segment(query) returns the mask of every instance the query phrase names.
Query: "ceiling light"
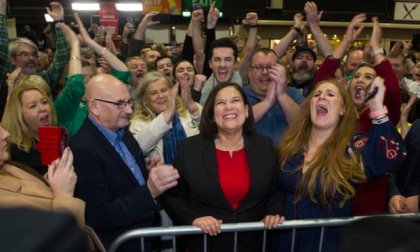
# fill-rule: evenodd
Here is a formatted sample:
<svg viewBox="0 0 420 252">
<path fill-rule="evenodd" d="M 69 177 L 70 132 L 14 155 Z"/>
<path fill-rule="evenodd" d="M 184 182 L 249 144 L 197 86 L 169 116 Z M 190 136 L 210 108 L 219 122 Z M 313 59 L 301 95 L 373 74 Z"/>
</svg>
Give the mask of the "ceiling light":
<svg viewBox="0 0 420 252">
<path fill-rule="evenodd" d="M 183 11 L 182 14 L 183 17 L 191 17 L 191 11 Z"/>
<path fill-rule="evenodd" d="M 76 2 L 72 3 L 72 10 L 83 11 L 99 11 L 100 9 L 99 3 L 87 3 Z"/>
<path fill-rule="evenodd" d="M 143 11 L 143 7 L 141 3 L 116 3 L 116 9 L 120 11 Z"/>
</svg>

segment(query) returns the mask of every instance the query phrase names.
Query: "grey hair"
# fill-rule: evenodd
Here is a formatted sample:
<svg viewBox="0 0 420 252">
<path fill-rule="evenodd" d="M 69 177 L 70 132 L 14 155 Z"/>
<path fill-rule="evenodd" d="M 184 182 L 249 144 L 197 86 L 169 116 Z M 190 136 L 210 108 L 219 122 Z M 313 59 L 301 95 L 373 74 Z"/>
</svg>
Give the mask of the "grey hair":
<svg viewBox="0 0 420 252">
<path fill-rule="evenodd" d="M 16 55 L 17 53 L 20 46 L 20 45 L 25 44 L 34 48 L 36 52 L 38 52 L 38 48 L 36 44 L 32 41 L 26 38 L 21 38 L 19 39 L 14 41 L 10 43 L 9 44 L 9 48 L 8 46 L 9 52 L 9 57 L 17 56 Z"/>
</svg>

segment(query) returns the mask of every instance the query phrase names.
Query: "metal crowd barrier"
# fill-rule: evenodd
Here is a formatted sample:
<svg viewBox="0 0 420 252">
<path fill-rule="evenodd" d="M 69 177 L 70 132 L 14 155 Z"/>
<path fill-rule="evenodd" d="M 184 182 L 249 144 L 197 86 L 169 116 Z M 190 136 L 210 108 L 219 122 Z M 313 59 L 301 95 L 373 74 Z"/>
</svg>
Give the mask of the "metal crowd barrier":
<svg viewBox="0 0 420 252">
<path fill-rule="evenodd" d="M 296 229 L 320 227 L 321 229 L 319 251 L 321 252 L 325 227 L 331 227 L 344 226 L 361 219 L 369 217 L 374 217 L 383 216 L 399 218 L 412 221 L 416 221 L 420 220 L 420 213 L 412 213 L 410 214 L 399 214 L 364 216 L 360 216 L 341 218 L 310 219 L 298 220 L 291 220 L 287 221 L 275 228 L 275 230 L 286 229 L 292 230 L 292 241 L 291 252 L 295 251 L 294 250 L 295 235 Z M 202 230 L 195 226 L 173 226 L 169 227 L 165 227 L 145 228 L 132 230 L 125 233 L 118 237 L 111 245 L 108 251 L 111 252 L 116 252 L 119 246 L 130 239 L 141 238 L 141 250 L 144 251 L 144 238 L 147 237 L 168 236 L 172 236 L 172 248 L 174 252 L 176 252 L 176 236 L 186 235 L 203 234 L 204 238 L 203 251 L 207 252 L 207 235 L 201 231 Z M 267 230 L 262 222 L 249 222 L 247 223 L 243 223 L 221 224 L 221 233 L 234 233 L 234 247 L 233 251 L 236 251 L 237 238 L 238 232 L 253 231 L 263 231 L 263 242 L 262 251 L 265 251 L 266 247 L 266 236 Z"/>
</svg>

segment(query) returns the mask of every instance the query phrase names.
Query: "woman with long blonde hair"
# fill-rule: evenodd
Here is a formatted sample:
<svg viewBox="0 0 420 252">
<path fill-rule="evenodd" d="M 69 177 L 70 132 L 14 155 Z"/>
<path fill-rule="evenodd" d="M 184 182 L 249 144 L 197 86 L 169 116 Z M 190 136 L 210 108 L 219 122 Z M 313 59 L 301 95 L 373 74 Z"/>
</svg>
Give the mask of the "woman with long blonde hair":
<svg viewBox="0 0 420 252">
<path fill-rule="evenodd" d="M 18 84 L 11 92 L 7 102 L 2 120 L 2 125 L 10 134 L 11 160 L 29 165 L 43 175 L 47 172 L 48 167 L 41 164 L 41 156 L 39 151 L 35 145 L 39 142 L 38 135 L 38 129 L 43 126 L 54 126 L 57 124 L 56 117 L 51 97 L 50 90 L 47 83 L 41 76 L 35 75 L 30 75 L 22 78 Z"/>
<path fill-rule="evenodd" d="M 185 138 L 199 133 L 198 128 L 201 112 L 201 106 L 192 100 L 190 86 L 187 80 L 172 87 L 171 83 L 165 76 L 158 72 L 149 72 L 142 79 L 136 89 L 134 102 L 135 106 L 130 125 L 130 131 L 133 133 L 143 152 L 151 156 L 158 155 L 166 163 L 172 163 L 173 158 L 175 157 L 176 143 Z M 181 97 L 178 96 L 178 87 L 181 86 Z"/>
<path fill-rule="evenodd" d="M 353 103 L 342 84 L 337 81 L 322 81 L 317 84 L 313 91 L 302 104 L 302 112 L 297 120 L 286 131 L 279 146 L 278 157 L 281 168 L 279 180 L 280 186 L 286 191 L 285 198 L 285 219 L 297 219 L 343 217 L 352 215 L 351 199 L 356 195 L 356 186 L 369 178 L 376 178 L 398 167 L 405 156 L 403 141 L 383 108 L 383 102 L 385 91 L 385 87 L 381 78 L 377 77 L 373 82 L 370 88 L 370 92 L 377 88 L 377 94 L 366 103 L 371 111 L 372 128 L 368 135 L 362 134 L 356 134 L 358 127 L 356 113 Z M 319 251 L 320 229 L 305 229 L 297 232 L 295 247 L 295 251 Z M 335 229 L 331 228 L 324 232 L 322 247 L 322 251 L 338 251 L 339 236 Z M 290 237 L 286 235 L 279 237 L 282 250 L 291 243 Z"/>
</svg>

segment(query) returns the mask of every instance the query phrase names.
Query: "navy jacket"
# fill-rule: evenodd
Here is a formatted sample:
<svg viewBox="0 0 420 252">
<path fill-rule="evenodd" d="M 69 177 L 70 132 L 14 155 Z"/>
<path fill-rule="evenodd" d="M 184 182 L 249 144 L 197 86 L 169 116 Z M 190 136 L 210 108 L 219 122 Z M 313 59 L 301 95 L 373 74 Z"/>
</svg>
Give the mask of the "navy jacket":
<svg viewBox="0 0 420 252">
<path fill-rule="evenodd" d="M 98 234 L 105 246 L 109 247 L 112 242 L 122 233 L 136 228 L 151 227 L 153 220 L 153 214 L 159 210 L 158 206 L 152 197 L 146 185 L 140 186 L 131 172 L 117 152 L 105 137 L 87 117 L 84 123 L 76 134 L 72 139 L 70 145 L 74 155 L 74 165 L 78 178 L 76 189 L 76 196 L 82 199 L 86 202 L 86 223 L 92 227 Z M 142 152 L 136 141 L 126 127 L 123 140 L 129 150 L 135 158 L 140 168 L 144 178 L 147 180 L 147 172 Z M 134 247 L 128 247 L 126 251 L 130 251 Z"/>
</svg>

